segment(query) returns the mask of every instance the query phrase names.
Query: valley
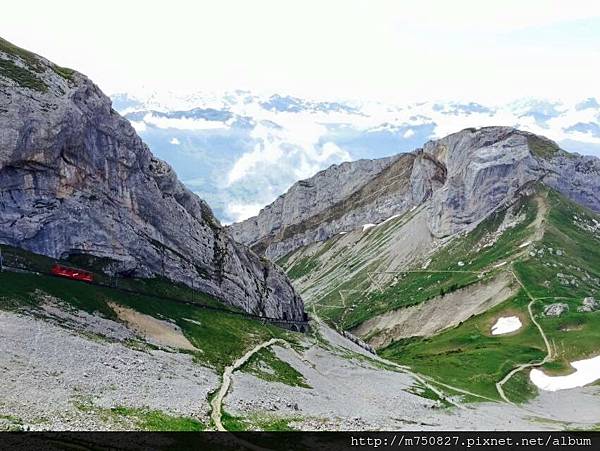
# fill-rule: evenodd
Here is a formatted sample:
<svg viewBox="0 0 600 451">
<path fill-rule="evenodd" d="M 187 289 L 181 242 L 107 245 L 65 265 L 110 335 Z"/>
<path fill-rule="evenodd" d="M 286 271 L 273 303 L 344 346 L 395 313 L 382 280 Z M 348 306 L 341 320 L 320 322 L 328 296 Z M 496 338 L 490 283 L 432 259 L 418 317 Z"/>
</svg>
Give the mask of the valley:
<svg viewBox="0 0 600 451">
<path fill-rule="evenodd" d="M 559 194 L 538 185 L 534 192 L 488 218 L 470 232 L 456 237 L 409 265 L 378 273 L 377 268 L 391 266 L 384 243 L 398 243 L 404 234 L 413 237 L 410 231 L 402 230 L 411 220 L 398 218 L 366 231 L 359 229 L 298 250 L 280 260 L 309 304 L 331 324 L 348 329 L 377 348 L 382 356 L 407 366 L 442 383 L 449 384 L 488 398 L 520 403 L 537 397 L 538 391 L 528 378 L 528 367 L 541 367 L 552 374 L 560 368 L 568 369 L 570 361 L 593 357 L 599 353 L 598 313 L 578 311 L 585 297 L 596 295 L 600 289 L 597 256 L 598 234 L 593 227 L 598 215 L 569 201 Z M 517 332 L 497 336 L 491 335 L 491 328 L 498 318 L 516 315 L 523 323 Z M 544 308 L 556 302 L 566 302 L 569 312 L 557 317 L 543 315 Z M 312 270 L 298 273 L 299 264 Z"/>
<path fill-rule="evenodd" d="M 506 126 L 468 128 L 425 143 L 412 151 L 377 159 L 341 162 L 297 182 L 252 218 L 222 226 L 209 205 L 180 181 L 171 165 L 155 157 L 128 120 L 116 113 L 110 100 L 88 77 L 0 39 L 0 348 L 0 430 L 280 431 L 285 430 L 553 430 L 598 428 L 600 387 L 596 364 L 600 349 L 600 159 L 567 152 L 548 138 Z M 197 110 L 197 115 L 230 120 L 215 110 Z M 311 109 L 337 108 L 341 105 L 313 103 Z M 159 111 L 146 118 L 177 119 Z M 288 101 L 276 97 L 269 110 Z"/>
</svg>

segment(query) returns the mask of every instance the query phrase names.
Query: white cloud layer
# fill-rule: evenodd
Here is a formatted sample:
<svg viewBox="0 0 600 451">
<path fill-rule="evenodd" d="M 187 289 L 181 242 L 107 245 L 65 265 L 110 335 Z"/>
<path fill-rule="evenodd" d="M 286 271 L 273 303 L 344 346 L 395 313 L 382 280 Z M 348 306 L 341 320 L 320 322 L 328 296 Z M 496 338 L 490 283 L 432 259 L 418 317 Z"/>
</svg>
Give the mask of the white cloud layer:
<svg viewBox="0 0 600 451">
<path fill-rule="evenodd" d="M 159 128 L 166 129 L 195 130 L 216 130 L 229 128 L 230 127 L 223 122 L 219 121 L 212 121 L 201 118 L 191 118 L 187 117 L 177 118 L 172 118 L 157 116 L 151 113 L 149 113 L 144 116 L 143 121 L 146 124 L 152 125 Z"/>
<path fill-rule="evenodd" d="M 233 222 L 237 222 L 242 221 L 251 217 L 255 216 L 259 213 L 260 209 L 264 207 L 264 205 L 256 203 L 249 204 L 231 203 L 226 207 L 230 216 L 234 218 Z"/>
</svg>

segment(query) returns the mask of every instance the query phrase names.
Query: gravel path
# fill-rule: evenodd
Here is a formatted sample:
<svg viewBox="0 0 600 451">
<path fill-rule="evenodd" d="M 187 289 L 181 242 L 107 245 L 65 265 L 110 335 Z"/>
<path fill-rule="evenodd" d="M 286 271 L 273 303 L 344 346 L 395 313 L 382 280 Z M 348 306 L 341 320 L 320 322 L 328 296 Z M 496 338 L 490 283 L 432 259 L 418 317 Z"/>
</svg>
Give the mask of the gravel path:
<svg viewBox="0 0 600 451">
<path fill-rule="evenodd" d="M 226 431 L 226 430 L 221 421 L 222 413 L 222 405 L 223 399 L 227 393 L 231 385 L 232 375 L 234 371 L 244 365 L 253 355 L 261 350 L 271 346 L 277 343 L 286 343 L 280 339 L 273 338 L 256 346 L 245 354 L 231 365 L 226 367 L 222 376 L 222 382 L 218 392 L 211 402 L 211 417 L 218 431 Z"/>
<path fill-rule="evenodd" d="M 532 309 L 532 305 L 538 300 L 533 297 L 529 291 L 516 274 L 513 268 L 511 268 L 511 274 L 529 298 L 531 300 L 528 305 L 528 312 L 531 320 L 538 329 L 546 347 L 547 353 L 543 360 L 538 362 L 532 362 L 521 364 L 508 373 L 502 380 L 496 383 L 496 388 L 501 398 L 508 403 L 512 403 L 506 395 L 503 389 L 504 384 L 509 380 L 517 373 L 527 368 L 538 367 L 543 365 L 552 359 L 552 348 L 546 335 L 542 328 L 535 318 Z"/>
</svg>

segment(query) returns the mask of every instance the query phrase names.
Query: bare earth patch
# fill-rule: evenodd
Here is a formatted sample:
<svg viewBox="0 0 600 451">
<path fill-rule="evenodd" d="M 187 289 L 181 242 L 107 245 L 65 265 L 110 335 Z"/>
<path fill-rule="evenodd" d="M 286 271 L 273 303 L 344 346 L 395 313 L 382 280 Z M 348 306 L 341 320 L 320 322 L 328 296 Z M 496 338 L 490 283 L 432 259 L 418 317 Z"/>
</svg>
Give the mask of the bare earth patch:
<svg viewBox="0 0 600 451">
<path fill-rule="evenodd" d="M 132 330 L 149 340 L 161 345 L 180 349 L 196 351 L 198 350 L 183 334 L 179 327 L 166 321 L 159 320 L 153 317 L 119 305 L 114 303 L 109 303 L 109 306 L 113 309 L 120 319 L 128 324 Z"/>
<path fill-rule="evenodd" d="M 353 330 L 352 333 L 364 338 L 374 331 L 380 331 L 366 341 L 376 348 L 384 347 L 396 339 L 418 336 L 431 336 L 447 328 L 455 326 L 472 316 L 482 313 L 499 304 L 514 295 L 518 289 L 509 274 L 503 273 L 489 281 L 477 283 L 465 288 L 414 306 L 400 309 L 377 316 L 366 321 Z"/>
</svg>

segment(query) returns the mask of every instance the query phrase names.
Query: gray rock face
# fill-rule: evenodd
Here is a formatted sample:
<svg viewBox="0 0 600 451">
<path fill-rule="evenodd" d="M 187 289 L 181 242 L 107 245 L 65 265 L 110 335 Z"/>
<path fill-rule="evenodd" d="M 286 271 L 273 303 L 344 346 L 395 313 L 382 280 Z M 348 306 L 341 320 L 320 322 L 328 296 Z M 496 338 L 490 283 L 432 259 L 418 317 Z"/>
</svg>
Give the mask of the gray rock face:
<svg viewBox="0 0 600 451">
<path fill-rule="evenodd" d="M 468 129 L 428 143 L 413 152 L 369 163 L 364 161 L 331 167 L 314 177 L 297 183 L 290 190 L 260 212 L 258 216 L 229 227 L 234 238 L 275 259 L 301 246 L 329 238 L 335 234 L 369 223 L 378 223 L 393 215 L 402 214 L 414 207 L 425 203 L 428 213 L 428 227 L 431 235 L 441 238 L 471 229 L 495 210 L 512 202 L 536 182 L 544 183 L 582 205 L 600 212 L 600 159 L 567 153 L 545 138 L 507 127 L 486 127 L 479 129 Z"/>
<path fill-rule="evenodd" d="M 115 260 L 109 271 L 140 276 L 161 275 L 205 291 L 249 312 L 279 318 L 300 319 L 304 316 L 303 303 L 281 270 L 234 240 L 214 217 L 208 205 L 185 188 L 167 164 L 155 158 L 127 121 L 112 110 L 110 101 L 86 76 L 56 66 L 40 57 L 0 41 L 0 213 L 0 242 L 57 258 L 82 253 Z"/>
<path fill-rule="evenodd" d="M 581 307 L 580 305 L 577 309 L 578 312 L 586 313 L 593 312 L 597 310 L 600 310 L 600 301 L 599 301 L 592 297 L 586 297 L 583 301 Z"/>
<path fill-rule="evenodd" d="M 567 304 L 563 303 L 554 303 L 549 305 L 544 308 L 544 315 L 547 316 L 560 316 L 565 312 L 569 311 L 569 307 Z"/>
</svg>

